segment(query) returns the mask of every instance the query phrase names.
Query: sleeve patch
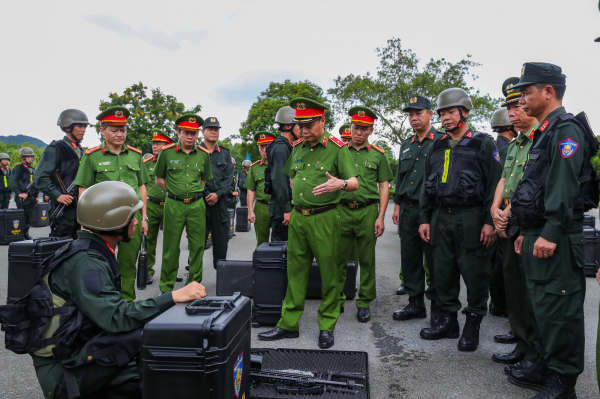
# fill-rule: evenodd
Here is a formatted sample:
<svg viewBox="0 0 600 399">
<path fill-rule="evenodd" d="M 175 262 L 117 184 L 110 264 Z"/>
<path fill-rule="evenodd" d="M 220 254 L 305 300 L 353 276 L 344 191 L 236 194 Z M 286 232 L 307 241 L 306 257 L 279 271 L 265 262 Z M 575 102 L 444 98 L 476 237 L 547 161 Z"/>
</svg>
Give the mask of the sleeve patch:
<svg viewBox="0 0 600 399">
<path fill-rule="evenodd" d="M 500 154 L 499 156 L 499 151 L 497 150 L 495 150 L 493 154 L 494 159 L 499 163 L 501 163 Z"/>
<path fill-rule="evenodd" d="M 579 147 L 579 143 L 578 143 L 573 140 L 569 138 L 558 143 L 561 155 L 564 158 L 568 158 L 574 155 Z"/>
<path fill-rule="evenodd" d="M 127 146 L 128 149 L 138 153 L 141 154 L 142 154 L 142 151 L 141 150 L 131 146 Z"/>
<path fill-rule="evenodd" d="M 104 286 L 104 282 L 102 278 L 102 273 L 98 270 L 91 270 L 87 272 L 82 276 L 83 282 L 88 292 L 94 295 L 98 295 L 103 290 Z"/>
<path fill-rule="evenodd" d="M 93 147 L 87 150 L 85 150 L 85 154 L 88 155 L 94 152 L 99 150 L 101 147 L 99 146 L 95 146 L 97 147 Z"/>
<path fill-rule="evenodd" d="M 46 150 L 44 153 L 43 159 L 45 162 L 49 162 L 54 160 L 55 156 L 55 155 L 54 151 L 50 151 Z"/>
</svg>

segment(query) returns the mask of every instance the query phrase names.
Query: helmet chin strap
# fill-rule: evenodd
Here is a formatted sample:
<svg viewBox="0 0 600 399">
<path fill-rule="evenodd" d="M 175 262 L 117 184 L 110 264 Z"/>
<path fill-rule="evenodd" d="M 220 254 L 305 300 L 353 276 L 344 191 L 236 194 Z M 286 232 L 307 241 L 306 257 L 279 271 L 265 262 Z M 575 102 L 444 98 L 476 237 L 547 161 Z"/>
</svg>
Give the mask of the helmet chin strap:
<svg viewBox="0 0 600 399">
<path fill-rule="evenodd" d="M 283 133 L 283 132 L 287 132 L 291 134 L 294 138 L 296 141 L 298 138 L 294 132 L 294 128 L 296 125 L 297 124 L 293 123 L 291 124 L 291 128 L 287 129 L 283 129 L 280 124 L 280 126 L 279 130 Z"/>
<path fill-rule="evenodd" d="M 72 125 L 66 128 L 61 128 L 66 134 L 69 139 L 75 142 L 79 145 L 81 144 L 82 140 L 80 140 L 76 139 L 72 132 L 73 132 L 74 125 Z M 69 129 L 71 130 L 68 130 Z"/>
<path fill-rule="evenodd" d="M 460 120 L 458 124 L 453 128 L 447 128 L 445 129 L 446 131 L 451 133 L 457 130 L 463 126 L 464 125 L 462 124 L 467 122 L 467 120 L 464 116 L 462 111 L 462 107 L 460 107 L 458 108 L 460 116 Z"/>
<path fill-rule="evenodd" d="M 132 217 L 120 232 L 116 231 L 102 231 L 94 229 L 90 229 L 90 231 L 94 233 L 99 235 L 103 235 L 113 237 L 119 237 L 123 238 L 119 242 L 128 243 L 132 240 L 128 233 L 129 227 L 133 218 L 134 217 Z"/>
</svg>

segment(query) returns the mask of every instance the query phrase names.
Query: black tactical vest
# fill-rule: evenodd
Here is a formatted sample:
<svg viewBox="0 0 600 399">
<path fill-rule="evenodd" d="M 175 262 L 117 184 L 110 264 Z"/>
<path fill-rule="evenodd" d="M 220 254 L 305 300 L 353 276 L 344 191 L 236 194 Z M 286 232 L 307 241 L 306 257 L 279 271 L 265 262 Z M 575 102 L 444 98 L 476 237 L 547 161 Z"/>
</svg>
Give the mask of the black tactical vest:
<svg viewBox="0 0 600 399">
<path fill-rule="evenodd" d="M 430 163 L 431 173 L 425 184 L 425 197 L 430 209 L 434 209 L 441 205 L 471 205 L 475 206 L 484 204 L 486 187 L 490 174 L 489 160 L 485 160 L 481 150 L 485 140 L 489 135 L 476 131 L 468 138 L 468 133 L 452 148 L 450 144 L 450 135 L 445 136 L 432 144 Z"/>
<path fill-rule="evenodd" d="M 265 178 L 264 192 L 270 195 L 274 195 L 273 184 L 271 176 L 271 168 L 273 164 L 273 158 L 272 149 L 275 144 L 279 142 L 283 142 L 287 146 L 290 153 L 291 154 L 293 147 L 289 141 L 285 137 L 279 136 L 271 143 L 267 147 L 266 151 L 267 155 L 267 159 L 268 165 L 264 172 Z M 290 201 L 292 200 L 292 190 L 289 179 L 286 179 L 287 188 Z"/>
<path fill-rule="evenodd" d="M 574 207 L 574 219 L 579 220 L 583 218 L 583 213 L 598 206 L 599 193 L 598 188 L 598 179 L 590 159 L 598 152 L 599 144 L 587 122 L 587 118 L 583 112 L 576 116 L 566 113 L 555 118 L 542 132 L 538 129 L 535 134 L 540 136 L 536 143 L 530 148 L 523 175 L 517 186 L 511 202 L 511 211 L 514 216 L 518 217 L 520 225 L 524 222 L 543 222 L 545 210 L 544 202 L 547 179 L 550 166 L 549 152 L 552 138 L 556 130 L 561 123 L 570 120 L 576 123 L 585 133 L 587 145 L 587 149 L 584 155 L 584 162 L 578 178 L 580 185 L 580 189 Z"/>
<path fill-rule="evenodd" d="M 50 143 L 49 146 L 55 146 L 60 155 L 61 162 L 57 165 L 56 170 L 65 187 L 68 188 L 74 181 L 80 165 L 80 158 L 72 147 L 63 140 L 55 140 Z M 51 178 L 52 183 L 62 192 L 61 185 L 54 175 L 52 173 Z"/>
<path fill-rule="evenodd" d="M 22 163 L 19 165 L 15 166 L 15 168 L 20 168 L 19 176 L 19 180 L 22 185 L 23 189 L 27 187 L 31 182 L 34 182 L 34 178 L 35 168 L 31 166 L 27 167 Z M 30 188 L 28 198 L 34 198 L 38 196 L 39 192 L 35 184 Z"/>
<path fill-rule="evenodd" d="M 0 192 L 10 192 L 11 190 L 9 186 L 9 180 L 12 171 L 7 167 L 0 172 Z"/>
</svg>

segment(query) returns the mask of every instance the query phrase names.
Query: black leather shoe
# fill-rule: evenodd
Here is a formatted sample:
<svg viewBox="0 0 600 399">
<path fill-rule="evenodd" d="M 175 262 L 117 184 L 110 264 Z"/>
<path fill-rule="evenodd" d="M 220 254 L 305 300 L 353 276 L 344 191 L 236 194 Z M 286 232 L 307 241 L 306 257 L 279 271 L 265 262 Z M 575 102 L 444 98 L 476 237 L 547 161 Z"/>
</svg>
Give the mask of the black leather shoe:
<svg viewBox="0 0 600 399">
<path fill-rule="evenodd" d="M 369 308 L 359 307 L 358 306 L 357 319 L 360 322 L 368 322 L 371 318 L 371 313 Z"/>
<path fill-rule="evenodd" d="M 405 289 L 404 283 L 403 285 L 402 283 L 398 289 L 397 288 L 396 294 L 399 295 L 406 295 L 407 293 Z"/>
<path fill-rule="evenodd" d="M 409 297 L 409 301 L 408 305 L 401 310 L 395 311 L 393 314 L 393 319 L 396 320 L 403 321 L 418 318 L 427 318 L 427 313 L 423 297 Z"/>
<path fill-rule="evenodd" d="M 30 240 L 34 239 L 29 235 L 29 229 L 25 229 L 24 232 L 24 236 L 25 240 Z"/>
<path fill-rule="evenodd" d="M 258 338 L 261 340 L 273 341 L 282 339 L 287 338 L 299 338 L 299 331 L 294 331 L 286 330 L 279 327 L 275 327 L 275 328 L 269 331 L 262 333 L 258 333 Z"/>
<path fill-rule="evenodd" d="M 547 384 L 544 387 L 533 399 L 577 399 L 575 388 L 577 377 L 568 377 L 557 373 L 553 371 L 549 376 Z"/>
<path fill-rule="evenodd" d="M 183 280 L 183 278 L 178 275 L 177 274 L 176 281 L 177 282 L 182 282 Z"/>
<path fill-rule="evenodd" d="M 431 327 L 435 327 L 436 324 L 440 317 L 442 313 L 442 311 L 437 304 L 435 300 L 431 300 L 430 311 L 430 323 Z"/>
<path fill-rule="evenodd" d="M 507 312 L 505 308 L 502 308 L 492 301 L 489 305 L 489 313 L 492 315 L 499 317 L 508 317 Z"/>
<path fill-rule="evenodd" d="M 521 387 L 538 391 L 542 390 L 548 381 L 549 375 L 550 373 L 543 358 L 538 358 L 535 362 L 533 367 L 523 370 L 512 370 L 509 374 L 508 378 L 509 382 L 520 387 Z"/>
<path fill-rule="evenodd" d="M 526 370 L 534 366 L 535 364 L 536 363 L 528 360 L 521 360 L 521 361 L 513 365 L 506 366 L 504 369 L 505 374 L 508 375 L 511 371 L 518 370 Z"/>
<path fill-rule="evenodd" d="M 498 343 L 507 344 L 516 344 L 517 342 L 517 338 L 512 331 L 511 329 L 507 334 L 495 335 L 494 337 L 494 341 Z"/>
<path fill-rule="evenodd" d="M 334 337 L 333 332 L 328 331 L 324 330 L 321 330 L 319 336 L 318 344 L 320 348 L 324 349 L 332 347 L 334 344 Z"/>
<path fill-rule="evenodd" d="M 441 314 L 435 327 L 421 329 L 420 337 L 427 340 L 435 340 L 447 338 L 455 339 L 459 338 L 460 330 L 457 318 L 457 314 L 442 310 Z"/>
<path fill-rule="evenodd" d="M 149 285 L 153 284 L 153 276 L 148 276 L 147 281 L 147 285 Z"/>
<path fill-rule="evenodd" d="M 525 353 L 521 353 L 513 351 L 509 353 L 495 354 L 492 356 L 492 360 L 495 362 L 503 364 L 508 364 L 513 365 L 519 362 L 525 357 Z"/>
<path fill-rule="evenodd" d="M 475 313 L 466 314 L 466 320 L 462 335 L 459 341 L 458 345 L 458 349 L 462 351 L 473 351 L 477 350 L 479 342 L 479 335 L 480 327 L 483 316 L 479 315 Z"/>
</svg>

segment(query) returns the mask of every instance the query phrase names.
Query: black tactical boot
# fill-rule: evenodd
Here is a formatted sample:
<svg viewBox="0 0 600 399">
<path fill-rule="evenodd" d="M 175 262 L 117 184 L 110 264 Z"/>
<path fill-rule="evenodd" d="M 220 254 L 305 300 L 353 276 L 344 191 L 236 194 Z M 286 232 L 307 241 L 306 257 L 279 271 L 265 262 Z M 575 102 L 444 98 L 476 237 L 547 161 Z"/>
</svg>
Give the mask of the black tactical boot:
<svg viewBox="0 0 600 399">
<path fill-rule="evenodd" d="M 421 338 L 428 340 L 436 340 L 446 338 L 450 338 L 454 339 L 459 338 L 460 330 L 457 318 L 457 313 L 452 313 L 448 311 L 442 310 L 439 319 L 434 327 L 422 329 L 420 333 Z"/>
<path fill-rule="evenodd" d="M 534 366 L 527 369 L 515 369 L 510 371 L 508 379 L 512 384 L 525 388 L 539 391 L 543 389 L 548 382 L 549 374 L 549 370 L 546 365 L 544 359 L 540 357 L 535 361 Z"/>
<path fill-rule="evenodd" d="M 458 345 L 458 349 L 462 351 L 476 351 L 479 343 L 479 336 L 480 326 L 483 316 L 479 315 L 475 313 L 470 313 L 466 315 L 466 320 L 462 335 L 459 341 Z"/>
<path fill-rule="evenodd" d="M 549 376 L 547 383 L 544 387 L 533 399 L 577 399 L 575 388 L 577 377 L 568 377 L 552 371 Z"/>
<path fill-rule="evenodd" d="M 402 321 L 407 320 L 418 318 L 426 318 L 427 316 L 426 308 L 424 303 L 424 299 L 421 295 L 420 297 L 409 297 L 409 301 L 408 305 L 401 310 L 395 311 L 393 314 L 393 319 Z"/>
<path fill-rule="evenodd" d="M 24 232 L 24 236 L 25 240 L 32 240 L 32 238 L 29 234 L 29 229 L 25 229 Z"/>
<path fill-rule="evenodd" d="M 430 311 L 430 323 L 431 327 L 434 327 L 440 317 L 442 313 L 442 311 L 437 304 L 435 300 L 431 300 Z"/>
</svg>

